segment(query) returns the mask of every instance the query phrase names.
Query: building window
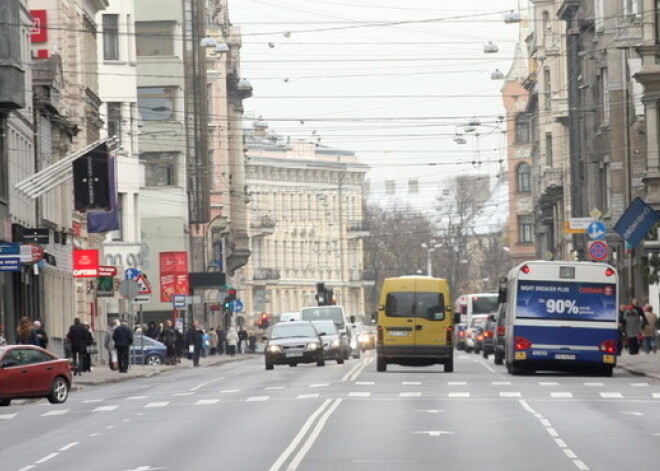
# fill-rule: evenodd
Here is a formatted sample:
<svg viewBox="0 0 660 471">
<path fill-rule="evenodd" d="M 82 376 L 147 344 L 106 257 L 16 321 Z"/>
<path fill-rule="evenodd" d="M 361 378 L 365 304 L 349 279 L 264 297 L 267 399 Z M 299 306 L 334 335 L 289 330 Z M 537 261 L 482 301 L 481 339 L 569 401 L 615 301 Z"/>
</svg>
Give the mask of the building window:
<svg viewBox="0 0 660 471">
<path fill-rule="evenodd" d="M 607 210 L 612 209 L 612 182 L 611 167 L 610 163 L 603 163 L 603 170 L 605 186 L 604 190 L 605 192 L 604 196 L 605 202 L 605 207 Z"/>
<path fill-rule="evenodd" d="M 655 3 L 655 40 L 656 44 L 660 44 L 660 0 L 656 0 Z"/>
<path fill-rule="evenodd" d="M 543 77 L 544 81 L 543 85 L 544 89 L 544 109 L 548 112 L 551 108 L 551 95 L 552 91 L 551 80 L 551 73 L 549 68 L 545 67 L 543 70 Z"/>
<path fill-rule="evenodd" d="M 174 152 L 144 152 L 140 154 L 140 161 L 145 165 L 145 186 L 150 187 L 161 187 L 176 186 L 176 173 L 178 153 Z"/>
<path fill-rule="evenodd" d="M 625 17 L 631 19 L 635 19 L 639 16 L 640 12 L 639 6 L 640 0 L 623 0 L 623 8 Z"/>
<path fill-rule="evenodd" d="M 533 219 L 531 215 L 519 215 L 518 218 L 518 239 L 520 244 L 528 244 L 533 243 Z"/>
<path fill-rule="evenodd" d="M 548 11 L 543 11 L 542 16 L 542 44 L 546 47 L 548 47 L 547 40 L 551 32 L 550 16 Z"/>
<path fill-rule="evenodd" d="M 553 166 L 553 149 L 552 134 L 550 133 L 546 133 L 545 136 L 545 140 L 546 160 L 546 164 L 549 168 Z"/>
<path fill-rule="evenodd" d="M 121 145 L 122 127 L 122 118 L 121 111 L 122 103 L 116 102 L 109 102 L 106 104 L 107 108 L 107 129 L 109 137 L 116 137 L 119 141 Z"/>
<path fill-rule="evenodd" d="M 137 91 L 138 95 L 138 106 L 140 115 L 144 121 L 161 121 L 174 119 L 175 115 L 175 111 L 176 87 L 138 87 Z"/>
<path fill-rule="evenodd" d="M 136 22 L 135 26 L 136 32 L 136 44 L 137 56 L 174 56 L 175 22 L 162 22 Z"/>
<path fill-rule="evenodd" d="M 515 121 L 516 143 L 529 143 L 529 116 L 525 113 L 520 113 L 516 116 Z"/>
<path fill-rule="evenodd" d="M 103 36 L 103 44 L 104 60 L 119 60 L 119 15 L 113 14 L 104 14 L 102 18 Z"/>
<path fill-rule="evenodd" d="M 385 190 L 386 194 L 392 195 L 396 193 L 396 188 L 395 181 L 393 180 L 386 180 L 385 183 Z"/>
<path fill-rule="evenodd" d="M 604 29 L 604 0 L 595 0 L 594 4 L 595 14 L 595 28 L 597 32 L 602 32 Z"/>
<path fill-rule="evenodd" d="M 520 193 L 526 193 L 531 191 L 531 167 L 528 163 L 524 162 L 517 166 L 516 172 L 517 180 L 517 191 Z"/>
<path fill-rule="evenodd" d="M 599 89 L 598 98 L 598 111 L 601 125 L 608 125 L 610 117 L 610 100 L 609 93 L 608 72 L 608 68 L 601 68 L 599 77 L 598 78 L 598 91 Z"/>
<path fill-rule="evenodd" d="M 117 218 L 119 222 L 119 228 L 111 232 L 111 236 L 113 241 L 124 241 L 124 231 L 123 229 L 125 224 L 124 217 L 124 202 L 127 195 L 123 193 L 119 193 L 118 196 L 116 208 Z"/>
</svg>

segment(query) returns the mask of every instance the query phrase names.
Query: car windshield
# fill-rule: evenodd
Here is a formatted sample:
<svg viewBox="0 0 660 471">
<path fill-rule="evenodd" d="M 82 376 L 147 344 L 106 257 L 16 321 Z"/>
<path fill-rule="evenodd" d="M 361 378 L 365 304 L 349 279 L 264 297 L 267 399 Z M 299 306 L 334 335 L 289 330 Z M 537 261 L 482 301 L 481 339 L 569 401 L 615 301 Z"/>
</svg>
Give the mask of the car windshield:
<svg viewBox="0 0 660 471">
<path fill-rule="evenodd" d="M 326 335 L 336 335 L 337 331 L 336 327 L 333 321 L 330 320 L 326 321 L 314 321 L 313 323 L 319 333 L 323 332 Z"/>
<path fill-rule="evenodd" d="M 485 314 L 495 312 L 498 310 L 498 295 L 488 295 L 486 296 L 476 296 L 472 298 L 472 314 Z"/>
<path fill-rule="evenodd" d="M 312 321 L 321 320 L 332 320 L 336 326 L 340 327 L 344 325 L 343 311 L 341 307 L 320 307 L 318 308 L 304 308 L 301 313 L 302 320 Z"/>
<path fill-rule="evenodd" d="M 271 332 L 271 340 L 296 337 L 316 337 L 316 332 L 311 324 L 283 324 L 281 325 L 276 325 Z"/>
</svg>

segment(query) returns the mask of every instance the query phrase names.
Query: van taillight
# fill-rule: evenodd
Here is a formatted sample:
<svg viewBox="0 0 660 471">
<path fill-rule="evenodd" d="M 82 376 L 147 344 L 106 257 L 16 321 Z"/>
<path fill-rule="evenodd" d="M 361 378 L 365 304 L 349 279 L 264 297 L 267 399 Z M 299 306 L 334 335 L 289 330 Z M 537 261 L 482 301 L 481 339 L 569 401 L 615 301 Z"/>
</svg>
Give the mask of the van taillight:
<svg viewBox="0 0 660 471">
<path fill-rule="evenodd" d="M 451 344 L 453 341 L 453 327 L 448 327 L 446 330 L 446 340 L 447 344 Z"/>
<path fill-rule="evenodd" d="M 377 340 L 379 343 L 383 343 L 384 339 L 383 327 L 382 326 L 378 326 L 377 329 Z"/>
<path fill-rule="evenodd" d="M 599 350 L 604 353 L 609 354 L 616 354 L 617 352 L 617 341 L 615 340 L 608 340 L 599 344 Z"/>
<path fill-rule="evenodd" d="M 531 348 L 532 347 L 532 343 L 527 339 L 523 337 L 517 336 L 516 336 L 514 340 L 515 344 L 514 350 L 527 350 Z"/>
<path fill-rule="evenodd" d="M 505 326 L 498 326 L 497 329 L 497 336 L 499 337 L 503 337 L 505 334 Z"/>
</svg>

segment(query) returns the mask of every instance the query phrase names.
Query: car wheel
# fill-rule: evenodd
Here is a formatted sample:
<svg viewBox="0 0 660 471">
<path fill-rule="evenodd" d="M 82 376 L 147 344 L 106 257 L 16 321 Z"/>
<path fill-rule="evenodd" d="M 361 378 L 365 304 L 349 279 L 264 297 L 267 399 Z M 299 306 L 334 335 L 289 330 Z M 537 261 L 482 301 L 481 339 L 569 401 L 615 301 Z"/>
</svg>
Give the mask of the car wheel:
<svg viewBox="0 0 660 471">
<path fill-rule="evenodd" d="M 11 399 L 4 399 L 0 400 L 0 406 L 5 407 L 5 406 L 9 406 L 11 402 Z"/>
<path fill-rule="evenodd" d="M 325 365 L 325 360 L 322 355 L 321 357 L 317 358 L 317 363 L 316 361 L 317 367 L 321 367 Z"/>
<path fill-rule="evenodd" d="M 445 361 L 444 366 L 444 372 L 449 373 L 453 372 L 454 370 L 453 356 L 451 358 Z"/>
<path fill-rule="evenodd" d="M 273 370 L 274 366 L 272 362 L 267 359 L 265 361 L 265 369 L 268 370 Z"/>
<path fill-rule="evenodd" d="M 151 354 L 147 356 L 145 360 L 145 364 L 150 365 L 159 365 L 163 363 L 163 360 L 161 356 L 156 354 Z"/>
<path fill-rule="evenodd" d="M 384 357 L 383 357 L 379 355 L 377 357 L 377 371 L 380 372 L 385 372 L 386 370 L 387 363 Z"/>
<path fill-rule="evenodd" d="M 344 364 L 344 359 L 340 357 L 338 357 L 336 361 L 337 361 L 337 363 L 341 365 L 342 364 Z"/>
<path fill-rule="evenodd" d="M 62 377 L 56 377 L 51 385 L 50 392 L 48 399 L 50 403 L 56 404 L 65 402 L 68 396 L 69 390 L 69 385 L 66 380 Z"/>
</svg>

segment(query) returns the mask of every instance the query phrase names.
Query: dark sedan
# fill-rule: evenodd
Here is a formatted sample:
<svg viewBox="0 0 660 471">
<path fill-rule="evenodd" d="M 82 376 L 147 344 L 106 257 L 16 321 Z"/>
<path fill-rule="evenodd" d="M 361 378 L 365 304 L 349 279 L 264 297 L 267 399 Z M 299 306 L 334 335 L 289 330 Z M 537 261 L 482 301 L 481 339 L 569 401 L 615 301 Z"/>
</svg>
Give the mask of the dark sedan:
<svg viewBox="0 0 660 471">
<path fill-rule="evenodd" d="M 344 357 L 341 342 L 341 338 L 336 326 L 332 320 L 320 320 L 318 321 L 312 321 L 312 322 L 323 342 L 324 358 L 327 360 L 336 360 L 338 364 L 344 364 Z"/>
<path fill-rule="evenodd" d="M 315 363 L 319 366 L 324 366 L 325 362 L 322 339 L 318 335 L 317 331 L 311 323 L 307 321 L 291 321 L 289 322 L 281 322 L 275 325 L 272 329 L 265 348 L 265 369 L 270 370 L 277 364 L 287 364 L 291 366 L 296 366 L 300 363 Z"/>
<path fill-rule="evenodd" d="M 72 383 L 71 362 L 67 359 L 62 359 L 48 351 L 35 346 L 27 345 L 9 345 L 0 347 L 0 406 L 9 406 L 12 399 L 45 397 L 52 403 L 62 403 L 66 401 Z"/>
<path fill-rule="evenodd" d="M 159 365 L 165 363 L 167 347 L 162 343 L 149 337 L 136 334 L 134 337 L 133 344 L 130 349 L 130 361 L 132 364 Z"/>
</svg>

